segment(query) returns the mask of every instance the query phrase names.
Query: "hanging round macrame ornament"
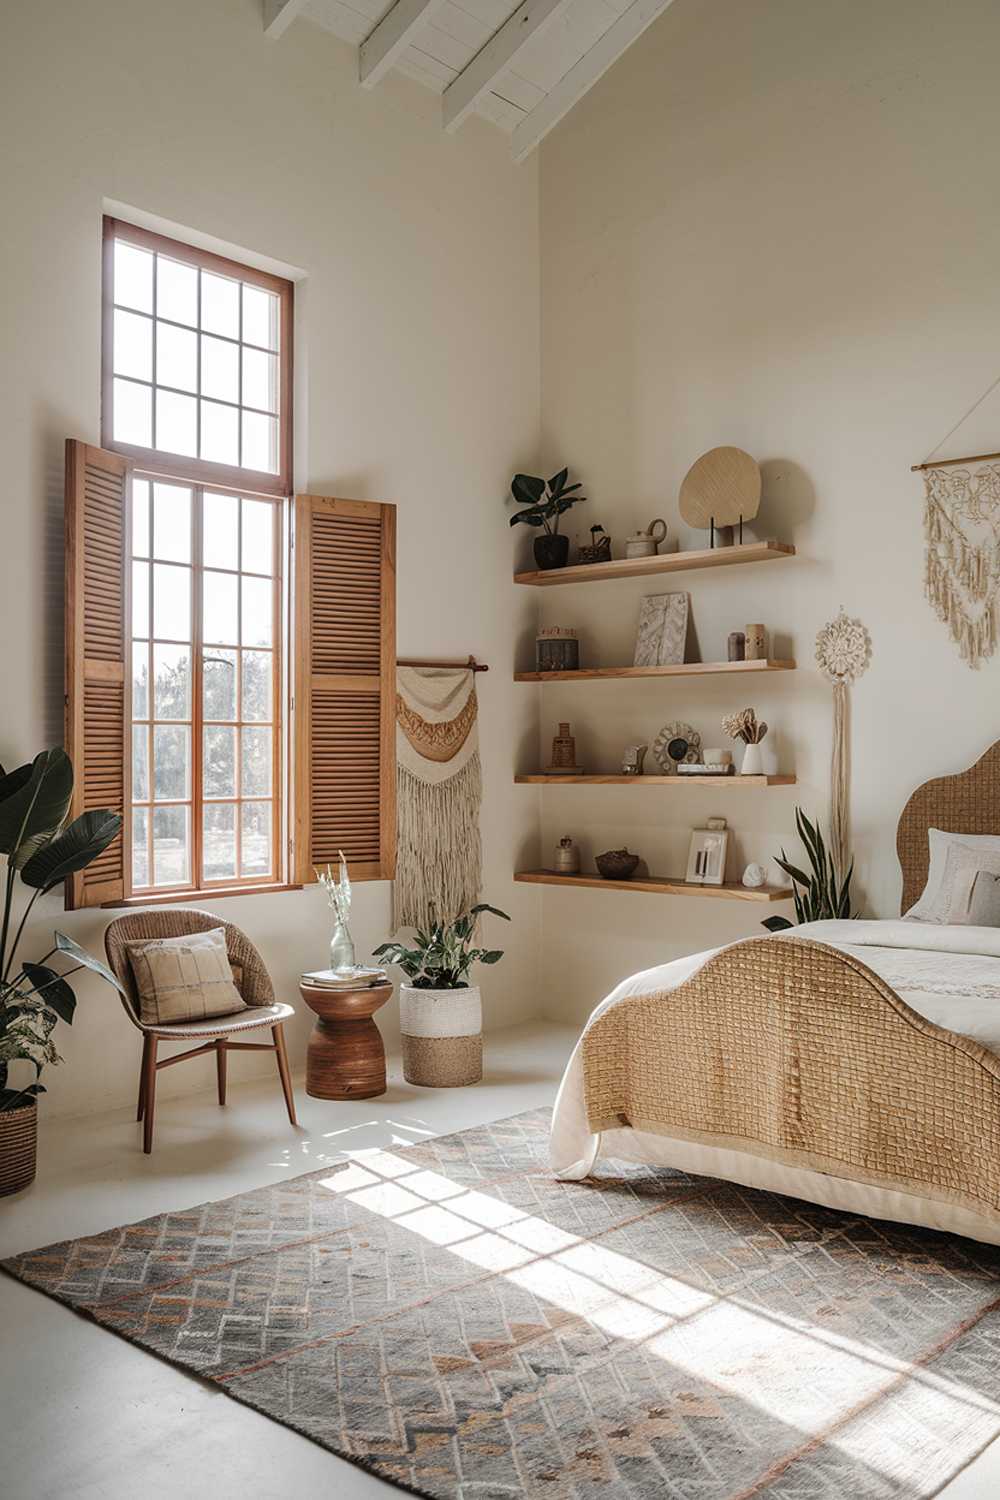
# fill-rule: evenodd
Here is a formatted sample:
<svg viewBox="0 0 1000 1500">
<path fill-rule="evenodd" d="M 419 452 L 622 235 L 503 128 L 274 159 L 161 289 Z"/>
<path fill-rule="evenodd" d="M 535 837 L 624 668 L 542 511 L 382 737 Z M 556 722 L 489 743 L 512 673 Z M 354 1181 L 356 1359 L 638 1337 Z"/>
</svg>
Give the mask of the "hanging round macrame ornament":
<svg viewBox="0 0 1000 1500">
<path fill-rule="evenodd" d="M 860 620 L 847 616 L 842 607 L 837 616 L 820 630 L 816 639 L 815 657 L 820 670 L 834 688 L 834 726 L 831 768 L 830 831 L 831 852 L 838 877 L 842 881 L 846 875 L 850 859 L 850 732 L 848 686 L 867 670 L 870 663 L 872 647 L 869 633 Z"/>
</svg>

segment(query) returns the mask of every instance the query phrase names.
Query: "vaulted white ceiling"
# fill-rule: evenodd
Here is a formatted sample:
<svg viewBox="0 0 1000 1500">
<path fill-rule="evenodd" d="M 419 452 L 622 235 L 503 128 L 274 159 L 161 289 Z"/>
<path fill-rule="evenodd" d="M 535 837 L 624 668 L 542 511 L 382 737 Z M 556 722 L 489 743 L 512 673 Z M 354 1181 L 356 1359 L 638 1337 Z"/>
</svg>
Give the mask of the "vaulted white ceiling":
<svg viewBox="0 0 1000 1500">
<path fill-rule="evenodd" d="M 523 160 L 570 109 L 669 4 L 669 0 L 488 0 L 309 0 L 264 0 L 265 33 L 277 41 L 299 17 L 305 17 L 359 48 L 359 84 L 373 88 L 393 67 L 442 95 L 442 127 L 456 131 L 473 111 L 483 116 L 510 135 L 514 159 Z"/>
</svg>

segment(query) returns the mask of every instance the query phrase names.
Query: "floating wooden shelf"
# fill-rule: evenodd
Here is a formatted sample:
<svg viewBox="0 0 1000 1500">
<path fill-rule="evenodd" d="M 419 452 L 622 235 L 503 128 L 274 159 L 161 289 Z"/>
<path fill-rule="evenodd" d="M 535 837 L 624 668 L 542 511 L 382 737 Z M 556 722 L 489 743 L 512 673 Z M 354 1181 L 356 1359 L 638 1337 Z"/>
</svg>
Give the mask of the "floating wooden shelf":
<svg viewBox="0 0 1000 1500">
<path fill-rule="evenodd" d="M 735 662 L 695 662 L 664 666 L 640 667 L 614 667 L 583 669 L 569 671 L 527 672 L 515 673 L 514 680 L 518 682 L 543 683 L 553 681 L 565 682 L 578 680 L 677 677 L 726 673 L 737 674 L 790 671 L 796 668 L 795 660 L 781 660 L 767 659 Z"/>
<path fill-rule="evenodd" d="M 532 586 L 549 587 L 574 583 L 648 576 L 782 559 L 796 555 L 794 546 L 774 540 L 767 540 L 726 547 L 675 552 L 644 558 L 621 559 L 595 564 L 578 564 L 558 569 L 531 571 L 514 574 L 515 583 Z"/>
<path fill-rule="evenodd" d="M 721 788 L 752 787 L 759 788 L 795 785 L 795 775 L 700 775 L 696 776 L 668 775 L 574 774 L 543 774 L 515 775 L 515 784 L 550 785 L 623 785 L 666 786 L 685 789 L 698 787 Z"/>
<path fill-rule="evenodd" d="M 721 886 L 702 885 L 656 877 L 633 877 L 627 880 L 607 880 L 597 873 L 573 874 L 560 874 L 545 870 L 517 872 L 513 880 L 524 883 L 571 886 L 694 897 L 705 897 L 766 903 L 792 900 L 791 888 L 771 887 L 747 888 L 738 883 L 728 883 Z"/>
</svg>

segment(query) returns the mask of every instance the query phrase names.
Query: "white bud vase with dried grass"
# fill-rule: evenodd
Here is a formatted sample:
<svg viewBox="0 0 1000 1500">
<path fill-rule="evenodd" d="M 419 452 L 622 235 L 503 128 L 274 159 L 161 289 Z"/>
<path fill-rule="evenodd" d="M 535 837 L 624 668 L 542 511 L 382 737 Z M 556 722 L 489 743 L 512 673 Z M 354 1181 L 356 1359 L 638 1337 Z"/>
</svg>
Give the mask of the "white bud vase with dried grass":
<svg viewBox="0 0 1000 1500">
<path fill-rule="evenodd" d="M 731 739 L 743 741 L 746 746 L 741 767 L 741 775 L 760 775 L 764 773 L 763 759 L 760 746 L 769 729 L 765 721 L 758 721 L 753 708 L 747 708 L 722 720 L 722 728 Z"/>
</svg>

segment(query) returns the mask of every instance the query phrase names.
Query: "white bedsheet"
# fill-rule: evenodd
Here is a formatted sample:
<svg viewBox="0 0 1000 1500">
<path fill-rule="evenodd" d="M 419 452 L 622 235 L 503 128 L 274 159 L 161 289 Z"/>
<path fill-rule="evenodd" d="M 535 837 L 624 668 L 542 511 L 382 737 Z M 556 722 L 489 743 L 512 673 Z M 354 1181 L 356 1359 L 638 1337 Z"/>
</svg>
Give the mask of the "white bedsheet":
<svg viewBox="0 0 1000 1500">
<path fill-rule="evenodd" d="M 696 972 L 718 949 L 679 959 L 636 974 L 623 981 L 592 1013 L 565 1071 L 556 1100 L 550 1136 L 550 1162 L 560 1176 L 579 1179 L 589 1174 L 599 1153 L 676 1167 L 692 1172 L 713 1175 L 881 1217 L 929 1225 L 996 1241 L 976 1216 L 957 1208 L 808 1170 L 783 1166 L 748 1154 L 626 1129 L 605 1132 L 604 1138 L 589 1131 L 585 1103 L 581 1042 L 588 1029 L 608 1008 L 631 996 L 664 992 L 663 1004 L 670 1005 L 669 993 Z M 802 925 L 779 935 L 790 940 L 809 937 L 854 955 L 882 977 L 919 1014 L 1000 1054 L 1000 929 L 965 926 L 947 926 L 892 920 L 888 921 L 827 921 Z"/>
</svg>

